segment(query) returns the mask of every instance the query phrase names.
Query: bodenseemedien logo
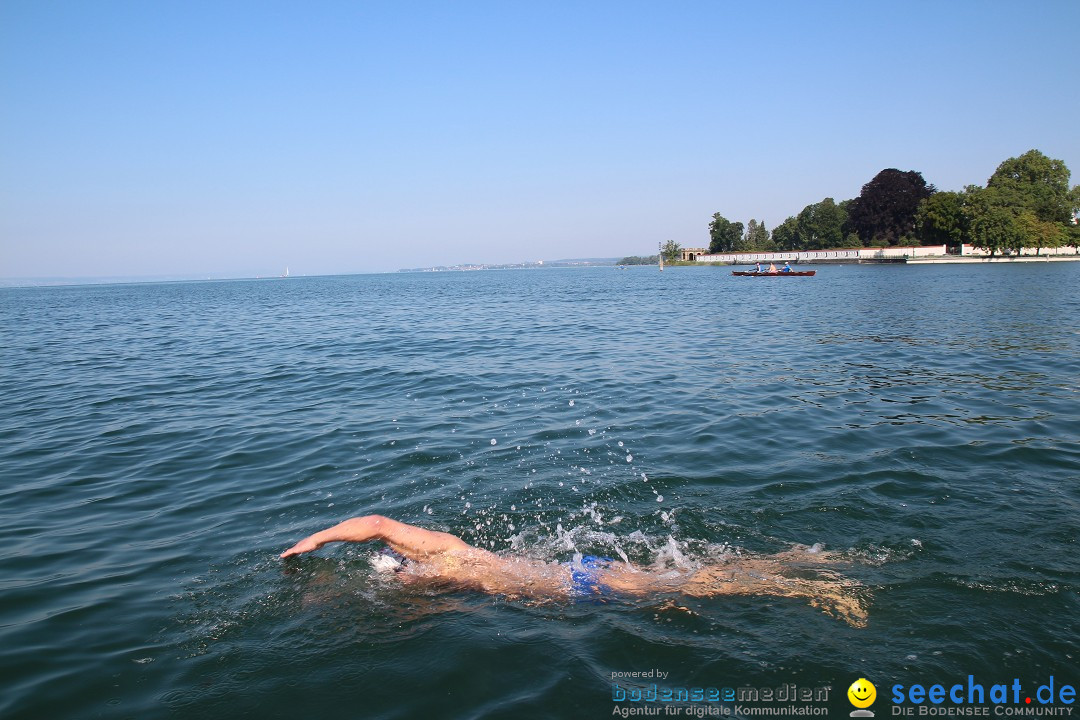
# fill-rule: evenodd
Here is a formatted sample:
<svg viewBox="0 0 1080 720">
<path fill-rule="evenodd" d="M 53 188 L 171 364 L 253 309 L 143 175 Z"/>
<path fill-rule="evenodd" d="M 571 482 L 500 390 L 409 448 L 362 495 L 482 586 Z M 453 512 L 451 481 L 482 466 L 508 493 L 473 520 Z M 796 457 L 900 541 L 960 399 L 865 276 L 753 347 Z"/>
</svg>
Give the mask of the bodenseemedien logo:
<svg viewBox="0 0 1080 720">
<path fill-rule="evenodd" d="M 876 688 L 871 682 L 864 678 L 859 678 L 849 687 L 847 695 L 850 702 L 857 709 L 850 713 L 850 717 L 874 717 L 873 711 L 867 709 L 873 704 L 876 698 Z"/>
</svg>

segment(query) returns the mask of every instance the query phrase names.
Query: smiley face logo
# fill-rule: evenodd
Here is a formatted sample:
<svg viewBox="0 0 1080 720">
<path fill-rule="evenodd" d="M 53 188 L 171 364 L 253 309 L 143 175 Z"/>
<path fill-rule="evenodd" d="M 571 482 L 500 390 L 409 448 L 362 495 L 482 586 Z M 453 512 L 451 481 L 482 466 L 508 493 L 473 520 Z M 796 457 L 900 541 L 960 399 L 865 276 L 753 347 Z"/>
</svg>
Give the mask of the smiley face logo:
<svg viewBox="0 0 1080 720">
<path fill-rule="evenodd" d="M 848 689 L 848 697 L 851 704 L 857 708 L 863 709 L 868 707 L 873 704 L 876 698 L 876 689 L 874 685 L 864 678 L 859 678 Z"/>
</svg>

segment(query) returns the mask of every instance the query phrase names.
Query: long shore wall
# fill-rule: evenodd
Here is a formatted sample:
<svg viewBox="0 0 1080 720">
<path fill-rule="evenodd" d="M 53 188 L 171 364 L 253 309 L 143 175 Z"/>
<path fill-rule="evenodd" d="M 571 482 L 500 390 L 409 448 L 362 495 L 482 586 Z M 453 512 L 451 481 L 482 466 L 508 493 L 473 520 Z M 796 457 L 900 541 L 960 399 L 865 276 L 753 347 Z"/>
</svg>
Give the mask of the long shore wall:
<svg viewBox="0 0 1080 720">
<path fill-rule="evenodd" d="M 1070 256 L 1080 254 L 1080 247 L 1072 246 L 1065 246 L 1054 248 L 1021 248 L 1020 253 L 1014 253 L 1010 251 L 994 253 L 994 257 L 1039 256 Z M 965 244 L 961 246 L 961 256 L 990 257 L 991 255 L 990 251 L 985 249 Z"/>
<path fill-rule="evenodd" d="M 703 254 L 697 256 L 697 262 L 709 262 L 739 264 L 753 264 L 757 262 L 835 262 L 840 261 L 857 262 L 861 260 L 902 261 L 909 257 L 929 257 L 945 255 L 945 245 L 936 246 L 832 249 L 828 250 Z"/>
<path fill-rule="evenodd" d="M 904 262 L 935 258 L 959 257 L 947 254 L 945 245 L 877 248 L 854 248 L 805 251 L 723 253 L 712 254 L 704 253 L 696 256 L 696 262 L 738 264 L 797 262 L 809 263 L 822 262 Z M 1057 248 L 1023 248 L 1018 254 L 1010 251 L 994 253 L 996 258 L 1039 256 L 1080 256 L 1080 248 L 1070 246 Z M 990 258 L 990 251 L 962 244 L 960 257 Z"/>
</svg>

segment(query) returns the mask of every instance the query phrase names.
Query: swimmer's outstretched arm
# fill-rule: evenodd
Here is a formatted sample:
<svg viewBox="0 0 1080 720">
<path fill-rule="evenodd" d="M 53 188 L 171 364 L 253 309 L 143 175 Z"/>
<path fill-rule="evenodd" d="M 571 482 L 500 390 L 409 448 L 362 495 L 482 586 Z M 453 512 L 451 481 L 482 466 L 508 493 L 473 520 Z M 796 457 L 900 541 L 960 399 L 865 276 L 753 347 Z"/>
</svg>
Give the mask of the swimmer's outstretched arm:
<svg viewBox="0 0 1080 720">
<path fill-rule="evenodd" d="M 379 515 L 370 515 L 350 519 L 305 538 L 281 554 L 281 559 L 315 550 L 330 542 L 364 542 L 372 540 L 381 540 L 399 553 L 412 560 L 421 561 L 430 556 L 456 550 L 476 550 L 461 539 L 451 534 L 428 530 L 396 521 Z"/>
</svg>

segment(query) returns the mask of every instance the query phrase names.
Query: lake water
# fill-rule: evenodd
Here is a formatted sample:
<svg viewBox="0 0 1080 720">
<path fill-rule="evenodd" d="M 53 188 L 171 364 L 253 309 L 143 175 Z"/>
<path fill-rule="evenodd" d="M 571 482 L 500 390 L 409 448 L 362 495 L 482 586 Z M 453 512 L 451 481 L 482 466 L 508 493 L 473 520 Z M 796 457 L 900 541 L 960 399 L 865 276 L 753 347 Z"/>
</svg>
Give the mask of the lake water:
<svg viewBox="0 0 1080 720">
<path fill-rule="evenodd" d="M 619 708 L 611 674 L 661 670 L 667 679 L 624 681 L 620 688 L 831 687 L 825 708 L 832 717 L 848 717 L 847 686 L 862 676 L 878 686 L 877 717 L 889 716 L 893 684 L 1020 683 L 1029 697 L 1045 682 L 1080 684 L 1080 393 L 1080 262 L 1000 266 L 824 266 L 814 278 L 736 279 L 725 268 L 604 268 L 10 289 L 0 290 L 0 703 L 1 718 L 411 718 L 606 718 Z M 284 564 L 276 556 L 297 539 L 352 515 L 376 512 L 457 534 L 480 546 L 564 562 L 576 551 L 649 562 L 694 562 L 719 548 L 767 553 L 819 542 L 852 562 L 842 573 L 865 585 L 868 627 L 851 627 L 795 599 L 753 597 L 534 604 L 464 592 L 415 592 L 370 569 L 370 547 L 337 545 Z M 745 702 L 675 705 L 683 718 L 712 709 L 746 715 Z"/>
</svg>

